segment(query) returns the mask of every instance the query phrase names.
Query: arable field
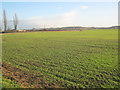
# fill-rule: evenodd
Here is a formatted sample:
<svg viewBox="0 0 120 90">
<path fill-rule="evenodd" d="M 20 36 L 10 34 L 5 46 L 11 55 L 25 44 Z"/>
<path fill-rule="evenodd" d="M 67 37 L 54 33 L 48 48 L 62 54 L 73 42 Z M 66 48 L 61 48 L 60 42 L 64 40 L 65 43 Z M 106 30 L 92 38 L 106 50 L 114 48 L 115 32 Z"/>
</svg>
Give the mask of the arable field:
<svg viewBox="0 0 120 90">
<path fill-rule="evenodd" d="M 11 88 L 30 88 L 28 87 L 35 88 L 60 88 L 64 87 L 83 88 L 117 88 L 120 81 L 119 79 L 118 66 L 118 30 L 114 30 L 110 29 L 112 30 L 93 30 L 77 31 L 55 32 L 37 32 L 13 34 L 3 34 L 2 37 L 2 57 L 3 63 L 2 67 L 3 71 L 3 87 L 6 88 L 10 87 Z"/>
</svg>

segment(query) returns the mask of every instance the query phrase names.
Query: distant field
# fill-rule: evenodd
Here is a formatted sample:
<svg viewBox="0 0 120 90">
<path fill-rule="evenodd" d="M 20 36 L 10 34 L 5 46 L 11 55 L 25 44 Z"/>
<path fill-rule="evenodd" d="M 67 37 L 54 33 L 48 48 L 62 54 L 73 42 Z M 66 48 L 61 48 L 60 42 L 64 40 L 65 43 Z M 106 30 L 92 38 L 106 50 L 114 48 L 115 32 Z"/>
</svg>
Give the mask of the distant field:
<svg viewBox="0 0 120 90">
<path fill-rule="evenodd" d="M 16 87 L 20 87 L 25 88 L 29 87 L 44 88 L 57 87 L 55 88 L 62 87 L 69 87 L 84 88 L 88 87 L 97 88 L 103 87 L 101 88 L 116 88 L 118 87 L 118 83 L 120 82 L 118 74 L 118 30 L 85 30 L 87 31 L 83 31 L 51 32 L 36 32 L 32 33 L 10 34 L 6 34 L 2 35 L 2 44 L 3 74 L 3 86 L 4 88 L 11 87 L 11 88 Z"/>
</svg>

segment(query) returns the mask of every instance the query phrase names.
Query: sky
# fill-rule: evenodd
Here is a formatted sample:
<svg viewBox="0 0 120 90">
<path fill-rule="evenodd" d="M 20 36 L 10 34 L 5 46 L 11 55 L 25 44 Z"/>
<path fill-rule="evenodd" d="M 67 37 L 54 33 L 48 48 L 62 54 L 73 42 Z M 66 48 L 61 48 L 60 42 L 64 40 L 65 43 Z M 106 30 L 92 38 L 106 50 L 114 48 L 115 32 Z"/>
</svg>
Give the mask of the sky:
<svg viewBox="0 0 120 90">
<path fill-rule="evenodd" d="M 46 28 L 55 27 L 59 27 L 74 26 L 93 27 L 106 27 L 118 25 L 118 2 L 2 2 L 2 12 L 5 8 L 8 22 L 8 26 L 9 28 L 13 28 L 13 17 L 15 13 L 17 14 L 19 22 L 18 24 L 18 28 L 21 29 L 41 28 L 43 28 L 45 25 Z"/>
</svg>

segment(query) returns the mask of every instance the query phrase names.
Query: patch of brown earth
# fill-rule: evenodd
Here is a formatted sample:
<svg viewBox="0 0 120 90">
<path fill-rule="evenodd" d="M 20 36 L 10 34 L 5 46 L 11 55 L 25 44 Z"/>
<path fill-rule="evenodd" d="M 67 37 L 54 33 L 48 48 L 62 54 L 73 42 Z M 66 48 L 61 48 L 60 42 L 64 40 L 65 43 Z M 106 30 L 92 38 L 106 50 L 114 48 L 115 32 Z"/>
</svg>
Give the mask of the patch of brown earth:
<svg viewBox="0 0 120 90">
<path fill-rule="evenodd" d="M 45 76 L 41 75 L 37 76 L 33 75 L 33 73 L 26 73 L 25 71 L 21 70 L 18 68 L 12 66 L 3 62 L 2 65 L 2 75 L 8 78 L 9 79 L 16 81 L 20 86 L 21 84 L 21 87 L 26 88 L 60 88 L 60 86 L 56 85 L 58 84 L 47 82 L 49 81 L 45 81 L 43 77 Z"/>
</svg>

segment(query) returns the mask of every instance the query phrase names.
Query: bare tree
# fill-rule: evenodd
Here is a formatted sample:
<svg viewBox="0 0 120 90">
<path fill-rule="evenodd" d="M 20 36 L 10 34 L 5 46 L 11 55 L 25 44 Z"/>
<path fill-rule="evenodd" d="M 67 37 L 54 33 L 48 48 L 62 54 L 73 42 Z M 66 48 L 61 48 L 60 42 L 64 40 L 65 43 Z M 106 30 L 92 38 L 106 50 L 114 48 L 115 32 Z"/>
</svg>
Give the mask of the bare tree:
<svg viewBox="0 0 120 90">
<path fill-rule="evenodd" d="M 7 29 L 7 22 L 6 13 L 5 8 L 3 12 L 4 24 L 4 31 L 8 30 Z"/>
<path fill-rule="evenodd" d="M 10 31 L 11 30 L 9 26 L 8 27 L 7 31 Z"/>
<path fill-rule="evenodd" d="M 1 26 L 0 28 L 0 32 L 2 32 Z"/>
<path fill-rule="evenodd" d="M 15 30 L 17 30 L 18 23 L 18 19 L 16 13 L 15 14 L 15 15 L 13 19 L 14 27 Z"/>
<path fill-rule="evenodd" d="M 46 30 L 45 23 L 44 25 L 44 30 Z"/>
</svg>

